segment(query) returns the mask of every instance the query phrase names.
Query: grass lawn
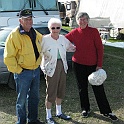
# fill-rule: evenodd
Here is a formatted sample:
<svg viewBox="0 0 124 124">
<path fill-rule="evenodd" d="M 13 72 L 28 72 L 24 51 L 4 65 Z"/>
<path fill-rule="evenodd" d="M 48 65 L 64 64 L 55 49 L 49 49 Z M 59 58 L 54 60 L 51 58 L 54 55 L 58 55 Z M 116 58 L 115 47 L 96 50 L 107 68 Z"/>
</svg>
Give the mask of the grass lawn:
<svg viewBox="0 0 124 124">
<path fill-rule="evenodd" d="M 72 29 L 68 26 L 62 26 L 64 29 L 70 31 Z"/>
<path fill-rule="evenodd" d="M 54 118 L 55 112 L 55 107 L 53 104 L 52 113 L 53 117 L 56 121 L 57 123 L 62 124 L 124 124 L 124 49 L 117 48 L 106 46 L 104 48 L 105 53 L 104 58 L 103 68 L 106 70 L 108 76 L 106 81 L 104 83 L 106 94 L 112 110 L 117 116 L 119 119 L 118 121 L 114 122 L 102 116 L 99 112 L 99 110 L 95 100 L 93 92 L 90 85 L 89 86 L 89 94 L 91 106 L 91 112 L 90 117 L 86 118 L 82 118 L 80 114 L 81 112 L 79 100 L 79 96 L 78 94 L 76 82 L 74 74 L 73 69 L 69 69 L 67 76 L 67 86 L 66 95 L 64 100 L 62 104 L 62 108 L 63 112 L 64 112 L 72 117 L 72 121 L 64 121 L 55 117 Z M 10 89 L 5 85 L 0 85 L 0 124 L 14 124 L 16 121 L 15 107 L 16 99 L 16 92 Z M 45 121 L 45 107 L 44 103 L 45 99 L 45 81 L 43 77 L 42 76 L 41 83 L 40 91 L 41 95 L 41 100 L 39 106 L 39 116 L 40 120 Z"/>
<path fill-rule="evenodd" d="M 124 42 L 124 40 L 120 40 L 111 38 L 107 41 L 112 42 Z"/>
</svg>

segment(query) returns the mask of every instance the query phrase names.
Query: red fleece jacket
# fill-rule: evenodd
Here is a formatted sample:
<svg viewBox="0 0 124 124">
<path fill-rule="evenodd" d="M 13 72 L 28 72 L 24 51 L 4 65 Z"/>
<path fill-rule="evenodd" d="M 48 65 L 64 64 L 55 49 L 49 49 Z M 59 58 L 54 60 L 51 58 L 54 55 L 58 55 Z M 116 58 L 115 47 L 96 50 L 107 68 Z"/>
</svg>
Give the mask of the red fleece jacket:
<svg viewBox="0 0 124 124">
<path fill-rule="evenodd" d="M 81 27 L 74 29 L 66 35 L 66 38 L 70 40 L 76 47 L 76 51 L 73 56 L 72 59 L 75 62 L 80 64 L 92 66 L 90 65 L 96 65 L 100 67 L 102 67 L 103 59 L 103 47 L 102 43 L 98 30 L 96 28 L 88 27 L 88 26 L 84 29 L 79 28 Z"/>
</svg>

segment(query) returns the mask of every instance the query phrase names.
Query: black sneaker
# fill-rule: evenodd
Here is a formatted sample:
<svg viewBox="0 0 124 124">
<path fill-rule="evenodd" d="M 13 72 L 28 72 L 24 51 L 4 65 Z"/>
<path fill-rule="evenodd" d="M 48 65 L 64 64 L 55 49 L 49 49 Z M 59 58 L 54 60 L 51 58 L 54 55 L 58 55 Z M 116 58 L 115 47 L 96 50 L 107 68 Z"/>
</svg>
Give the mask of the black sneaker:
<svg viewBox="0 0 124 124">
<path fill-rule="evenodd" d="M 109 118 L 113 121 L 117 121 L 119 119 L 116 117 L 117 116 L 112 113 L 107 113 L 109 114 L 102 114 L 106 117 Z"/>
<path fill-rule="evenodd" d="M 81 114 L 84 118 L 87 118 L 89 116 L 90 112 L 90 110 L 86 111 L 87 110 L 83 110 Z"/>
<path fill-rule="evenodd" d="M 60 114 L 62 115 L 57 115 L 55 116 L 64 120 L 71 120 L 71 117 L 64 114 Z"/>
</svg>

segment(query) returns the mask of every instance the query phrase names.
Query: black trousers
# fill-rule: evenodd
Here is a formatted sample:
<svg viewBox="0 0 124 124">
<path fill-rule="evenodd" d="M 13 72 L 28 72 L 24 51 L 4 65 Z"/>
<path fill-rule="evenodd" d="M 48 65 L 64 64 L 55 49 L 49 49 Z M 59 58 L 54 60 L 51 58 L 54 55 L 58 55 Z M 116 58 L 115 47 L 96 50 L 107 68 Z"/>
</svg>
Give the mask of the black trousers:
<svg viewBox="0 0 124 124">
<path fill-rule="evenodd" d="M 87 111 L 90 110 L 90 106 L 88 92 L 88 76 L 93 72 L 96 70 L 96 65 L 90 66 L 79 64 L 74 62 L 73 64 L 76 77 L 77 81 L 78 89 L 79 90 L 80 102 L 82 111 L 85 110 Z M 96 86 L 92 85 L 92 87 L 97 103 L 101 114 L 111 113 L 112 112 L 105 93 L 103 84 L 99 86 Z"/>
</svg>

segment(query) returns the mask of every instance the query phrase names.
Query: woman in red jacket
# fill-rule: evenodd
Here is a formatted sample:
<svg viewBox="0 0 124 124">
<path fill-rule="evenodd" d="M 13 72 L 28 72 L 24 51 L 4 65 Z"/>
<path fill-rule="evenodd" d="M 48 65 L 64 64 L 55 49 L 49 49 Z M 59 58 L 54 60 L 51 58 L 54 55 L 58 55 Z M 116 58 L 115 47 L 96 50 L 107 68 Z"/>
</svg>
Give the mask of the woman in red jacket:
<svg viewBox="0 0 124 124">
<path fill-rule="evenodd" d="M 77 15 L 77 23 L 79 26 L 78 28 L 74 29 L 66 35 L 66 38 L 70 40 L 69 41 L 73 42 L 76 47 L 76 50 L 72 58 L 72 59 L 74 63 L 74 69 L 77 80 L 77 83 L 79 91 L 80 101 L 82 112 L 82 116 L 87 118 L 90 112 L 90 106 L 88 94 L 88 76 L 93 72 L 97 70 L 102 68 L 103 58 L 103 47 L 99 32 L 98 31 L 96 28 L 89 27 L 88 25 L 89 19 L 89 15 L 86 13 L 82 12 Z M 110 106 L 106 97 L 104 89 L 103 84 L 99 86 L 92 85 L 92 86 L 95 96 L 98 106 L 100 110 L 100 113 L 107 117 L 108 117 L 113 120 L 117 120 L 118 119 L 112 112 Z"/>
</svg>

